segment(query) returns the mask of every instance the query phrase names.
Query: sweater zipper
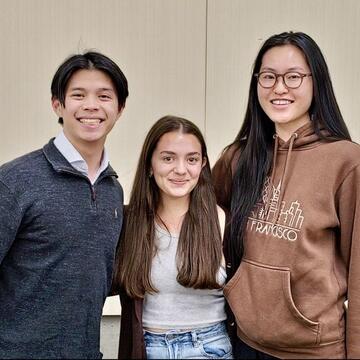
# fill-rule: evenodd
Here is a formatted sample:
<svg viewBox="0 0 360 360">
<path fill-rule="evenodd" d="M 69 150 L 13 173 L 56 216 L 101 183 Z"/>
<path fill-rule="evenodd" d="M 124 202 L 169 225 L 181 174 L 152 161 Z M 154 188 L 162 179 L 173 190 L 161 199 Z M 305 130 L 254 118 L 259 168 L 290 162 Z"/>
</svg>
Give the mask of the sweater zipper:
<svg viewBox="0 0 360 360">
<path fill-rule="evenodd" d="M 84 175 L 74 171 L 72 171 L 68 169 L 59 169 L 60 172 L 70 173 L 70 174 L 81 177 L 85 179 L 86 179 L 90 186 L 91 196 L 92 201 L 95 205 L 96 207 L 96 197 L 95 184 L 103 179 L 104 178 L 112 176 L 114 176 L 114 174 L 112 173 L 104 175 L 105 174 L 100 175 L 99 177 L 94 184 L 91 183 L 88 177 Z"/>
<path fill-rule="evenodd" d="M 76 176 L 83 178 L 89 183 L 90 187 L 91 196 L 92 202 L 96 204 L 96 195 L 95 186 L 90 181 L 88 177 L 82 174 L 77 173 L 79 172 L 72 171 L 68 169 L 60 169 L 60 172 L 69 173 Z M 99 180 L 98 178 L 97 181 Z"/>
<path fill-rule="evenodd" d="M 94 185 L 91 184 L 91 197 L 93 202 L 97 201 L 96 200 L 96 194 Z"/>
</svg>

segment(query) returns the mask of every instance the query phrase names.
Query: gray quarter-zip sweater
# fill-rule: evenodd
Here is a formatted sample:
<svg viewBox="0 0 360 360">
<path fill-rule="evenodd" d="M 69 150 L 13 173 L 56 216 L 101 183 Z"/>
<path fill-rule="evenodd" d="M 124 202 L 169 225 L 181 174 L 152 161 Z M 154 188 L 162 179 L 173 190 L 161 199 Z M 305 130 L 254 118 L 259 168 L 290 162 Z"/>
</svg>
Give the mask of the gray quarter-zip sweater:
<svg viewBox="0 0 360 360">
<path fill-rule="evenodd" d="M 103 305 L 110 288 L 115 251 L 122 224 L 123 190 L 116 179 L 117 175 L 109 165 L 92 186 L 88 179 L 69 164 L 51 141 L 43 148 L 14 160 L 0 167 L 0 358 L 100 358 L 99 343 L 100 323 Z"/>
</svg>

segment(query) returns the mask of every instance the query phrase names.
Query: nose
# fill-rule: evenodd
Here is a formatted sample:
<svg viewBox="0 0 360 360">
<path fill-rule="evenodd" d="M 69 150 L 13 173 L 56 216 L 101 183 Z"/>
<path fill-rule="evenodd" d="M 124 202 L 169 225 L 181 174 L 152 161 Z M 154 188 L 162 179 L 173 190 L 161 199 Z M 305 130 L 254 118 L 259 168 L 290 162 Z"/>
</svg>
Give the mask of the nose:
<svg viewBox="0 0 360 360">
<path fill-rule="evenodd" d="M 288 92 L 288 89 L 285 84 L 283 76 L 278 76 L 276 80 L 276 82 L 273 89 L 276 94 L 282 94 Z"/>
<path fill-rule="evenodd" d="M 174 172 L 177 174 L 181 175 L 186 173 L 186 165 L 185 161 L 181 160 L 178 160 L 175 165 Z"/>
<path fill-rule="evenodd" d="M 85 110 L 91 110 L 89 111 L 97 110 L 99 109 L 99 105 L 98 100 L 96 96 L 91 96 L 89 95 L 85 97 L 83 102 L 82 107 Z"/>
</svg>

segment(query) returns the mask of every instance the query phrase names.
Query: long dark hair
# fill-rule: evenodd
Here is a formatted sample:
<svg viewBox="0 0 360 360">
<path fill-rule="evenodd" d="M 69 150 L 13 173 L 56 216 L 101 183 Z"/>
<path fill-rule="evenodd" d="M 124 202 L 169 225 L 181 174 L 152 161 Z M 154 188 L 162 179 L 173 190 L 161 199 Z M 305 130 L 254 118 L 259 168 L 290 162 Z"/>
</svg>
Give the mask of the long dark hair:
<svg viewBox="0 0 360 360">
<path fill-rule="evenodd" d="M 212 288 L 220 288 L 216 279 L 222 256 L 222 244 L 216 204 L 216 199 L 212 183 L 210 166 L 205 141 L 199 129 L 191 122 L 185 119 L 173 116 L 165 116 L 157 121 L 152 127 L 146 137 L 140 156 L 124 224 L 124 228 L 118 251 L 115 285 L 120 286 L 126 291 L 129 296 L 136 298 L 142 298 L 146 292 L 153 293 L 157 291 L 151 282 L 150 276 L 152 260 L 156 252 L 154 223 L 157 218 L 157 211 L 160 199 L 159 190 L 153 176 L 149 176 L 152 156 L 158 142 L 163 135 L 174 131 L 193 135 L 199 140 L 205 164 L 202 169 L 197 184 L 190 194 L 190 204 L 182 224 L 177 251 L 178 281 L 181 285 L 197 289 Z"/>
<path fill-rule="evenodd" d="M 273 153 L 273 136 L 275 132 L 274 124 L 261 108 L 257 93 L 257 78 L 253 75 L 260 71 L 263 57 L 268 50 L 276 46 L 291 45 L 295 46 L 303 52 L 309 66 L 313 81 L 313 98 L 309 111 L 316 134 L 323 139 L 320 129 L 325 129 L 333 139 L 344 139 L 351 140 L 349 132 L 345 124 L 335 97 L 327 65 L 321 50 L 311 37 L 301 32 L 284 32 L 273 36 L 266 40 L 259 51 L 253 66 L 253 72 L 251 80 L 247 107 L 243 124 L 233 143 L 228 147 L 237 147 L 240 153 L 233 179 L 232 190 L 230 236 L 227 248 L 227 254 L 232 264 L 233 272 L 239 266 L 243 253 L 243 244 L 248 215 L 260 197 L 265 178 L 270 170 Z"/>
</svg>

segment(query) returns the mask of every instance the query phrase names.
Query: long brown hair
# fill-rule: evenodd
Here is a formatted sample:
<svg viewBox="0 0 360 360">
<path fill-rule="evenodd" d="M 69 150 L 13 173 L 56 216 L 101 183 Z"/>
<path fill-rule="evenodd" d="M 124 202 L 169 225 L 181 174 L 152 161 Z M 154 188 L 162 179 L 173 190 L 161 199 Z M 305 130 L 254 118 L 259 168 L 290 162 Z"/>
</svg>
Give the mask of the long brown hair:
<svg viewBox="0 0 360 360">
<path fill-rule="evenodd" d="M 189 208 L 183 220 L 179 238 L 176 259 L 178 270 L 177 281 L 183 286 L 198 289 L 210 289 L 221 288 L 217 282 L 217 273 L 220 266 L 222 254 L 222 244 L 216 204 L 216 200 L 211 178 L 210 166 L 205 141 L 200 131 L 195 124 L 185 119 L 173 116 L 165 116 L 157 121 L 152 127 L 148 133 L 142 148 L 132 189 L 117 254 L 117 265 L 115 275 L 115 285 L 122 287 L 130 297 L 143 298 L 146 292 L 151 293 L 157 292 L 151 281 L 151 271 L 152 259 L 156 253 L 155 238 L 155 221 L 160 198 L 159 190 L 153 176 L 150 176 L 151 160 L 154 151 L 160 139 L 164 134 L 175 131 L 196 136 L 201 145 L 203 158 L 206 162 L 201 171 L 198 182 L 190 195 Z"/>
</svg>

